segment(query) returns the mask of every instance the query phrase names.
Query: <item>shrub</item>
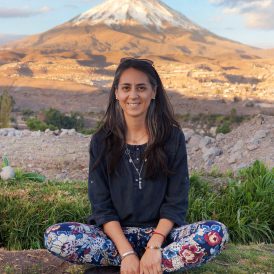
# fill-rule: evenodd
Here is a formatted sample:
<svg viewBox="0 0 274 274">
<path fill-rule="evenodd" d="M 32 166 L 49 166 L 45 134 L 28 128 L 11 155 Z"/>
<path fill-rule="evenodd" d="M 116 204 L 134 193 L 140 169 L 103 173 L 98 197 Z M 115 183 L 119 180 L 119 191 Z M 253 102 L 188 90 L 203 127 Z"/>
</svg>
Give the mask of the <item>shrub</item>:
<svg viewBox="0 0 274 274">
<path fill-rule="evenodd" d="M 72 113 L 66 115 L 61 113 L 60 111 L 52 108 L 49 109 L 44 112 L 45 116 L 45 120 L 44 122 L 50 125 L 54 125 L 56 127 L 60 129 L 62 128 L 67 129 L 75 128 L 77 131 L 81 130 L 84 126 L 84 120 L 83 115 L 77 112 L 70 112 Z"/>
<path fill-rule="evenodd" d="M 15 102 L 12 96 L 10 95 L 9 94 L 8 90 L 4 90 L 2 95 L 0 97 L 0 128 L 5 128 L 9 127 L 10 119 L 11 112 Z"/>
<path fill-rule="evenodd" d="M 50 130 L 54 130 L 57 129 L 55 126 L 46 124 L 47 123 L 43 122 L 36 118 L 29 118 L 27 121 L 27 125 L 30 130 L 34 130 L 35 131 L 39 130 L 44 131 L 49 128 Z"/>
<path fill-rule="evenodd" d="M 225 134 L 230 132 L 231 131 L 230 127 L 230 123 L 228 121 L 224 121 L 223 124 L 219 125 L 216 130 L 216 133 L 221 133 Z"/>
</svg>

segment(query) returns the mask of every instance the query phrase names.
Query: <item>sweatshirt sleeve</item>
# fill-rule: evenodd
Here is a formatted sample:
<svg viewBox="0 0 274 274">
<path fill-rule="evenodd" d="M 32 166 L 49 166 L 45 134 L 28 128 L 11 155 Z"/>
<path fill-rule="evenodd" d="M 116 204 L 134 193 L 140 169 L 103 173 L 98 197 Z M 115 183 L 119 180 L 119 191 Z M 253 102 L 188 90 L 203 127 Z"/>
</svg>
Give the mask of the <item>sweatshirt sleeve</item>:
<svg viewBox="0 0 274 274">
<path fill-rule="evenodd" d="M 185 219 L 188 207 L 189 178 L 186 147 L 185 138 L 183 133 L 180 129 L 176 143 L 176 148 L 175 157 L 171 166 L 171 171 L 174 173 L 168 177 L 168 184 L 166 192 L 164 201 L 161 206 L 160 211 L 160 218 L 165 218 L 170 220 L 178 226 L 186 224 Z"/>
<path fill-rule="evenodd" d="M 97 142 L 95 136 L 91 139 L 90 148 L 89 175 L 88 178 L 88 193 L 89 199 L 91 203 L 92 209 L 92 214 L 89 218 L 89 223 L 91 221 L 95 222 L 96 225 L 100 226 L 110 221 L 118 221 L 119 218 L 115 209 L 112 202 L 111 196 L 108 185 L 108 178 L 106 164 L 103 157 L 95 169 L 92 169 L 93 166 L 98 157 L 101 150 L 100 145 L 103 145 Z"/>
</svg>

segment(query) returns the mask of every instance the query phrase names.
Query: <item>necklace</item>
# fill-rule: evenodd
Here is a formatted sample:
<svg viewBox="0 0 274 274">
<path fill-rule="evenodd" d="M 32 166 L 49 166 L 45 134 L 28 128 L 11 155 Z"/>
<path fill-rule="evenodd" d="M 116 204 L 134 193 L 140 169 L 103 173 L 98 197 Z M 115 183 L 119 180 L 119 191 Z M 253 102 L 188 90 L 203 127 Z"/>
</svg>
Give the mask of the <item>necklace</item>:
<svg viewBox="0 0 274 274">
<path fill-rule="evenodd" d="M 142 162 L 140 170 L 136 167 L 131 157 L 130 152 L 127 146 L 126 147 L 125 153 L 128 155 L 129 159 L 129 163 L 131 163 L 136 171 L 138 175 L 138 179 L 139 189 L 142 189 L 142 179 L 141 174 L 144 164 L 147 160 L 148 159 L 143 160 L 143 162 Z"/>
</svg>

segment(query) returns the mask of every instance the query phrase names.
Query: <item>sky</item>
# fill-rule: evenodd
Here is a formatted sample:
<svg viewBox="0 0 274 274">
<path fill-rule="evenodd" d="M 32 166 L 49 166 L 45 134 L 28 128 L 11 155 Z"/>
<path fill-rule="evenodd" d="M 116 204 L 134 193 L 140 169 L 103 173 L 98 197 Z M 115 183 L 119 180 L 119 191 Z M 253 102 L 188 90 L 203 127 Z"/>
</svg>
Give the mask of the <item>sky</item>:
<svg viewBox="0 0 274 274">
<path fill-rule="evenodd" d="M 274 0 L 162 0 L 165 4 L 187 16 L 189 19 L 212 32 L 223 37 L 244 43 L 252 46 L 264 48 L 274 48 Z M 13 0 L 0 0 L 0 34 L 18 34 L 27 35 L 40 33 L 48 30 L 73 18 L 81 13 L 90 9 L 95 6 L 105 1 L 103 0 Z"/>
</svg>

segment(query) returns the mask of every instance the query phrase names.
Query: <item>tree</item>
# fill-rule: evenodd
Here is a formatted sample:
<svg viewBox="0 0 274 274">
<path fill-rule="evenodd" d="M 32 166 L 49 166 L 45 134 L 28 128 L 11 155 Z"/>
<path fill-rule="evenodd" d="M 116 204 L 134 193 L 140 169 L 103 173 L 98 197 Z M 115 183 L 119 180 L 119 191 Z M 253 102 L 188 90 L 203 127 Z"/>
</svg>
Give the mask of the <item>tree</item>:
<svg viewBox="0 0 274 274">
<path fill-rule="evenodd" d="M 5 128 L 9 127 L 10 117 L 11 112 L 14 104 L 14 100 L 12 96 L 10 94 L 9 96 L 8 90 L 5 89 L 0 97 L 0 128 Z"/>
</svg>

